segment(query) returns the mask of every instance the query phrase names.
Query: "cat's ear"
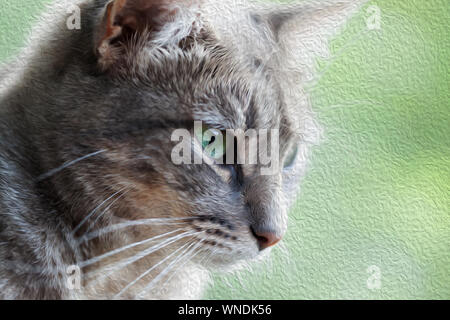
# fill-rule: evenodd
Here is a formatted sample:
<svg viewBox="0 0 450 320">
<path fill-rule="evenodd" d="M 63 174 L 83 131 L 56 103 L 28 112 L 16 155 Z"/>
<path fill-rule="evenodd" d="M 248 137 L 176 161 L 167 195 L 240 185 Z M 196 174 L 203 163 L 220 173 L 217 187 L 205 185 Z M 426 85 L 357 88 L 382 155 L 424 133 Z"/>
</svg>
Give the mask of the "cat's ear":
<svg viewBox="0 0 450 320">
<path fill-rule="evenodd" d="M 133 45 L 132 40 L 136 42 L 141 37 L 156 40 L 158 34 L 163 37 L 168 41 L 180 41 L 184 37 L 188 36 L 192 29 L 195 22 L 195 9 L 200 1 L 190 0 L 113 0 L 107 4 L 103 11 L 94 35 L 95 49 L 99 63 L 102 68 L 106 69 L 116 61 L 124 51 L 124 45 Z"/>
<path fill-rule="evenodd" d="M 310 0 L 296 5 L 289 5 L 284 8 L 280 8 L 267 14 L 269 24 L 281 48 L 284 62 L 289 70 L 298 70 L 299 78 L 298 80 L 303 82 L 313 80 L 314 76 L 315 64 L 316 58 L 329 58 L 329 41 L 342 27 L 349 19 L 353 15 L 357 12 L 366 1 L 364 0 L 332 0 L 314 1 Z"/>
</svg>

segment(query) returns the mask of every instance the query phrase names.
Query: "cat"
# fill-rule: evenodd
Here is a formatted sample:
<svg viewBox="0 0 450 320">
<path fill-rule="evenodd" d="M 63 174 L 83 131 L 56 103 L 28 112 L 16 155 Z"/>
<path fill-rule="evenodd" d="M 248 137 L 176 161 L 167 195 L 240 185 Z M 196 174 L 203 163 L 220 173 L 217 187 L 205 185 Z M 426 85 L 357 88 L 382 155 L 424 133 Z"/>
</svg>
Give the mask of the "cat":
<svg viewBox="0 0 450 320">
<path fill-rule="evenodd" d="M 303 85 L 314 79 L 315 58 L 327 55 L 327 42 L 361 5 L 362 1 L 316 1 L 281 4 L 254 1 L 180 0 L 63 0 L 51 5 L 34 29 L 23 52 L 0 69 L 0 296 L 4 299 L 200 299 L 210 282 L 210 271 L 226 271 L 265 256 L 286 232 L 288 211 L 294 200 L 305 171 L 309 150 L 319 141 L 320 131 Z M 193 132 L 194 121 L 201 121 L 207 129 L 276 129 L 279 133 L 279 168 L 274 174 L 264 175 L 258 170 L 262 165 L 244 163 L 220 164 L 215 162 L 176 165 L 172 158 L 175 141 L 171 138 L 175 129 Z M 71 8 L 79 8 L 80 28 L 68 28 L 68 19 L 73 18 Z M 203 141 L 193 140 L 202 153 Z"/>
</svg>

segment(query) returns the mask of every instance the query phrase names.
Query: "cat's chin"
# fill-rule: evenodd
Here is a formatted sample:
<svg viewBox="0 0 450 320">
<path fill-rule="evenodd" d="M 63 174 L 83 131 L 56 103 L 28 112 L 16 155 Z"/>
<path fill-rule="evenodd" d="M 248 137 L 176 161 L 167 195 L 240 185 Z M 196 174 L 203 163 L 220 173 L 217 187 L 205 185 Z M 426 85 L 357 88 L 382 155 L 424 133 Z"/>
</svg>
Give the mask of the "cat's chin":
<svg viewBox="0 0 450 320">
<path fill-rule="evenodd" d="M 204 267 L 210 270 L 217 271 L 223 273 L 231 273 L 246 270 L 251 268 L 251 266 L 262 262 L 267 259 L 270 255 L 272 248 L 260 251 L 255 248 L 255 250 L 248 250 L 244 253 L 240 253 L 239 255 L 218 255 L 210 259 Z"/>
</svg>

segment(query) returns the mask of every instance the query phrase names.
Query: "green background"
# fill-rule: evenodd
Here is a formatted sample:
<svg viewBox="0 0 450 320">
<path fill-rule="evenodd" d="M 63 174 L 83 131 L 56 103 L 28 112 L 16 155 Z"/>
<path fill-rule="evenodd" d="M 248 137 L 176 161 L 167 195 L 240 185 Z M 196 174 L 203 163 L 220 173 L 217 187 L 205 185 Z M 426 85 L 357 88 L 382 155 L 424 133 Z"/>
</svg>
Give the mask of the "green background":
<svg viewBox="0 0 450 320">
<path fill-rule="evenodd" d="M 314 149 L 310 169 L 303 183 L 299 198 L 290 215 L 290 227 L 283 245 L 274 249 L 270 261 L 246 271 L 230 275 L 217 275 L 207 297 L 213 299 L 332 299 L 336 298 L 377 299 L 450 298 L 450 47 L 450 2 L 446 0 L 380 0 L 369 3 L 381 9 L 381 29 L 368 31 L 365 22 L 369 15 L 364 8 L 331 44 L 332 59 L 317 62 L 322 75 L 318 85 L 310 90 L 314 108 L 325 131 L 322 144 Z M 32 23 L 46 1 L 0 0 L 0 58 L 1 62 L 17 53 Z M 381 280 L 379 289 L 368 289 L 369 266 L 376 266 L 380 272 Z"/>
</svg>

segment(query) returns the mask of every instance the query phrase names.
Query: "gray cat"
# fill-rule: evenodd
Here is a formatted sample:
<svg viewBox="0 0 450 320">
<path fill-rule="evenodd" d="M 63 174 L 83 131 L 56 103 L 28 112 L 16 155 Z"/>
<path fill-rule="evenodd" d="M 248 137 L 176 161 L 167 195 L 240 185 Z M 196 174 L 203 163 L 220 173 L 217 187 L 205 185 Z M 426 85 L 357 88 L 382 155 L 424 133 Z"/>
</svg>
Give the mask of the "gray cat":
<svg viewBox="0 0 450 320">
<path fill-rule="evenodd" d="M 361 1 L 320 1 L 283 5 L 247 1 L 143 0 L 64 0 L 52 5 L 34 30 L 24 52 L 0 70 L 0 297 L 4 299 L 198 299 L 209 282 L 209 271 L 234 269 L 263 256 L 281 239 L 287 228 L 287 212 L 297 193 L 299 181 L 304 173 L 309 148 L 316 143 L 320 134 L 303 88 L 306 82 L 313 80 L 314 58 L 327 54 L 327 41 L 360 5 Z M 175 164 L 172 157 L 174 148 L 173 133 L 178 128 L 194 134 L 194 121 L 202 121 L 205 130 L 267 129 L 279 131 L 278 161 L 281 165 L 270 175 L 260 174 L 262 164 L 242 162 L 222 163 L 215 161 L 199 164 Z M 203 151 L 214 139 L 203 141 L 202 134 L 191 142 Z M 228 150 L 228 135 L 223 156 L 239 149 Z M 76 27 L 78 12 L 80 27 Z"/>
</svg>

